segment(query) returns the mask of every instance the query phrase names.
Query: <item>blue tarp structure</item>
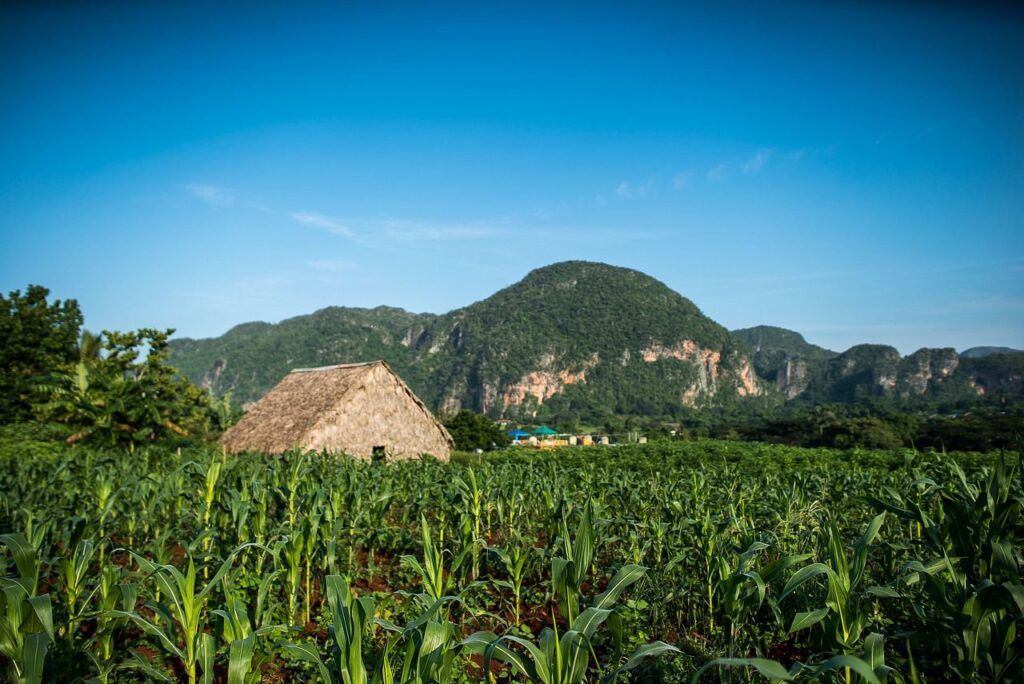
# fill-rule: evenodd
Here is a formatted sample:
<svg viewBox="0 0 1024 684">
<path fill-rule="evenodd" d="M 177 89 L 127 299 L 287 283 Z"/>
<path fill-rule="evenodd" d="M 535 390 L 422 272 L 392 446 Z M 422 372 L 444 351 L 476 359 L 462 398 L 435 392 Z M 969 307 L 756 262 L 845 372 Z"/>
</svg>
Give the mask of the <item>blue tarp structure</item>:
<svg viewBox="0 0 1024 684">
<path fill-rule="evenodd" d="M 530 433 L 520 430 L 513 430 L 506 433 L 514 439 L 518 440 L 519 439 L 530 436 Z"/>
</svg>

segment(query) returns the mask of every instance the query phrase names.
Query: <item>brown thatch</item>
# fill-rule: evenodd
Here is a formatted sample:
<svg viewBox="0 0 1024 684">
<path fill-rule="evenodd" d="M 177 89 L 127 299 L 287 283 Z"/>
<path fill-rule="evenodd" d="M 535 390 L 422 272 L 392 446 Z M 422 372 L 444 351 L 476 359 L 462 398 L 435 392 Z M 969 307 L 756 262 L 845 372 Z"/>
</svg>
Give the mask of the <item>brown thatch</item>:
<svg viewBox="0 0 1024 684">
<path fill-rule="evenodd" d="M 240 421 L 222 436 L 221 443 L 228 452 L 253 451 L 279 453 L 295 448 L 348 454 L 369 459 L 377 448 L 383 447 L 388 457 L 407 458 L 428 454 L 446 460 L 454 443 L 448 432 L 422 402 L 384 361 L 294 370 L 252 407 Z"/>
</svg>

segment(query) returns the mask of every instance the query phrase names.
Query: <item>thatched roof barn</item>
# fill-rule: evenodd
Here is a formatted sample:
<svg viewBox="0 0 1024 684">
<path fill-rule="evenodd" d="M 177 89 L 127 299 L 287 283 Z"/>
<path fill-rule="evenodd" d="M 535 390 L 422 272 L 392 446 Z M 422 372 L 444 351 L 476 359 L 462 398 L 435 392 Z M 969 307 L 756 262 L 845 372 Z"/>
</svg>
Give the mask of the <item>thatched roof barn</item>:
<svg viewBox="0 0 1024 684">
<path fill-rule="evenodd" d="M 237 424 L 224 433 L 220 442 L 228 452 L 254 451 L 280 453 L 294 448 L 331 452 L 343 452 L 360 458 L 413 458 L 426 453 L 447 461 L 454 443 L 448 432 L 423 403 L 384 361 L 294 370 L 255 404 Z"/>
</svg>

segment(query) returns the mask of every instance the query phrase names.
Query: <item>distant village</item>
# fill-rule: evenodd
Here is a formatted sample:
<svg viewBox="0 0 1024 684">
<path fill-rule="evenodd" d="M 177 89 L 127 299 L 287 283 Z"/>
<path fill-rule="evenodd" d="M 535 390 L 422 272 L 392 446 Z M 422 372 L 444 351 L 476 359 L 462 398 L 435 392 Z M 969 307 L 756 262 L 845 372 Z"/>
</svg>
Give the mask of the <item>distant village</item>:
<svg viewBox="0 0 1024 684">
<path fill-rule="evenodd" d="M 514 423 L 510 420 L 502 419 L 494 422 L 504 430 L 511 440 L 510 446 L 517 447 L 548 448 L 574 446 L 611 445 L 611 437 L 606 434 L 582 434 L 560 433 L 550 427 L 542 425 L 531 430 L 526 430 L 520 427 L 513 428 Z M 637 443 L 647 443 L 647 438 L 636 433 L 630 433 L 626 441 Z"/>
</svg>

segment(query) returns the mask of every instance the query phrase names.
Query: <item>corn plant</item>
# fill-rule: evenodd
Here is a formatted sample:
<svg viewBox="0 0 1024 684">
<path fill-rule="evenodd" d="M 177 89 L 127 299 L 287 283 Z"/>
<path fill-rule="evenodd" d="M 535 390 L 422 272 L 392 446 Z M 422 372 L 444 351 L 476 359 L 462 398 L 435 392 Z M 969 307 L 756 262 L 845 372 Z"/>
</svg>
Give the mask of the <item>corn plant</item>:
<svg viewBox="0 0 1024 684">
<path fill-rule="evenodd" d="M 7 547 L 14 559 L 18 575 L 13 578 L 0 578 L 0 614 L 3 618 L 0 622 L 0 653 L 7 661 L 7 670 L 10 681 L 20 684 L 36 684 L 42 681 L 47 652 L 55 638 L 54 633 L 51 600 L 48 594 L 36 595 L 41 565 L 35 549 L 22 533 L 0 534 L 0 543 Z"/>
<path fill-rule="evenodd" d="M 203 505 L 202 522 L 202 528 L 203 532 L 211 531 L 203 538 L 202 547 L 204 555 L 209 553 L 213 535 L 210 526 L 210 520 L 216 493 L 216 486 L 222 470 L 223 462 L 213 457 L 207 467 L 203 479 L 203 488 L 201 492 Z M 209 566 L 203 566 L 204 579 L 208 579 Z"/>
<path fill-rule="evenodd" d="M 884 596 L 909 599 L 913 614 L 922 622 L 913 631 L 920 638 L 945 644 L 947 666 L 965 681 L 999 681 L 1013 678 L 1020 669 L 1022 650 L 1018 628 L 1024 618 L 1024 580 L 1021 573 L 1020 547 L 1024 539 L 1023 498 L 1020 493 L 1018 467 L 1008 467 L 1001 457 L 984 482 L 972 483 L 956 462 L 945 465 L 955 486 L 947 491 L 930 478 L 919 478 L 912 483 L 914 496 L 905 498 L 891 490 L 886 500 L 873 499 L 875 505 L 915 525 L 922 533 L 920 543 L 934 556 L 929 561 L 910 560 L 895 588 Z M 927 506 L 935 500 L 935 517 Z"/>
<path fill-rule="evenodd" d="M 466 472 L 468 481 L 456 476 L 453 480 L 459 494 L 463 512 L 471 522 L 472 530 L 470 554 L 472 563 L 472 580 L 479 575 L 480 568 L 478 546 L 481 542 L 481 531 L 483 500 L 483 494 L 477 483 L 475 472 L 471 469 Z"/>
<path fill-rule="evenodd" d="M 288 619 L 293 623 L 297 623 L 301 617 L 299 613 L 299 595 L 302 578 L 302 560 L 305 544 L 303 529 L 299 527 L 292 530 L 291 534 L 280 541 L 281 552 L 286 562 L 285 571 L 288 590 Z"/>
<path fill-rule="evenodd" d="M 331 650 L 335 667 L 340 674 L 339 681 L 345 684 L 369 684 L 371 667 L 367 665 L 367 657 L 370 649 L 367 636 L 374 626 L 374 600 L 369 597 L 356 598 L 341 575 L 329 575 L 326 580 L 327 595 L 331 620 L 328 631 L 333 642 Z M 283 650 L 298 660 L 314 664 L 323 679 L 329 683 L 334 681 L 328 668 L 320 657 L 316 649 L 309 645 L 286 642 L 282 646 Z"/>
<path fill-rule="evenodd" d="M 101 566 L 97 584 L 91 594 L 96 602 L 90 616 L 96 630 L 89 641 L 87 652 L 97 674 L 97 678 L 101 684 L 106 684 L 109 680 L 110 675 L 117 665 L 114 645 L 115 634 L 124 628 L 129 621 L 127 615 L 135 610 L 137 599 L 137 589 L 134 583 L 123 581 L 123 570 L 117 566 L 108 563 Z"/>
<path fill-rule="evenodd" d="M 596 552 L 594 531 L 592 521 L 592 504 L 588 501 L 581 513 L 579 521 L 574 530 L 570 531 L 567 509 L 562 505 L 560 513 L 558 546 L 562 555 L 553 557 L 551 583 L 552 593 L 556 598 L 562 615 L 570 625 L 579 613 L 579 601 L 582 583 L 590 569 Z"/>
<path fill-rule="evenodd" d="M 316 561 L 316 556 L 319 549 L 322 509 L 319 499 L 316 499 L 313 504 L 303 523 L 304 541 L 303 549 L 304 555 L 304 567 L 303 584 L 304 592 L 303 615 L 303 624 L 310 622 L 312 590 L 311 592 L 312 569 Z"/>
<path fill-rule="evenodd" d="M 258 662 L 255 657 L 258 636 L 273 630 L 273 626 L 253 630 L 244 602 L 237 598 L 230 598 L 222 609 L 216 609 L 212 612 L 221 618 L 220 635 L 228 645 L 228 684 L 255 684 L 261 681 Z"/>
<path fill-rule="evenodd" d="M 497 587 L 509 590 L 512 594 L 513 613 L 514 617 L 513 624 L 519 626 L 521 618 L 521 604 L 523 585 L 537 555 L 534 549 L 526 543 L 509 541 L 507 548 L 495 547 L 487 547 L 498 558 L 508 578 L 507 580 L 494 580 L 493 584 Z"/>
<path fill-rule="evenodd" d="M 429 682 L 444 684 L 453 680 L 458 671 L 459 660 L 463 649 L 458 628 L 445 618 L 447 605 L 460 600 L 453 596 L 444 596 L 431 603 L 425 593 L 415 597 L 422 610 L 421 614 L 401 627 L 381 618 L 374 621 L 390 634 L 381 657 L 381 677 L 384 682 L 395 681 L 413 684 L 425 684 Z M 404 654 L 397 668 L 389 661 L 391 651 L 396 651 L 404 643 Z"/>
<path fill-rule="evenodd" d="M 483 671 L 485 678 L 490 671 L 491 661 L 495 658 L 509 665 L 516 674 L 535 684 L 582 684 L 586 679 L 591 657 L 594 653 L 593 641 L 596 631 L 613 613 L 614 604 L 625 589 L 643 577 L 646 569 L 633 565 L 627 565 L 620 569 L 609 583 L 605 591 L 594 599 L 591 605 L 573 619 L 567 630 L 559 634 L 557 622 L 553 621 L 552 627 L 543 629 L 536 644 L 527 639 L 507 634 L 499 637 L 490 632 L 477 632 L 461 642 L 469 651 L 483 654 Z M 642 646 L 622 664 L 608 672 L 598 664 L 601 673 L 600 682 L 611 682 L 621 673 L 635 667 L 646 657 L 679 650 L 673 646 L 659 641 Z M 510 644 L 521 646 L 525 654 L 510 648 Z"/>
<path fill-rule="evenodd" d="M 758 610 L 765 601 L 767 585 L 784 571 L 810 558 L 812 554 L 802 554 L 783 557 L 765 566 L 759 571 L 752 567 L 754 560 L 770 546 L 762 542 L 752 542 L 746 550 L 739 554 L 733 566 L 723 553 L 718 556 L 718 579 L 715 585 L 715 595 L 724 619 L 729 657 L 735 656 L 736 644 L 743 627 L 756 616 Z"/>
<path fill-rule="evenodd" d="M 824 576 L 827 582 L 827 594 L 824 606 L 814 610 L 796 613 L 788 631 L 793 632 L 809 628 L 821 622 L 827 645 L 845 654 L 852 653 L 857 647 L 863 633 L 870 622 L 869 607 L 863 597 L 857 593 L 864 575 L 870 546 L 878 535 L 886 516 L 884 512 L 875 517 L 868 525 L 852 549 L 852 558 L 848 556 L 839 531 L 833 520 L 828 526 L 826 563 L 817 562 L 802 568 L 793 574 L 780 595 L 780 602 L 812 578 Z M 847 682 L 851 682 L 851 672 L 848 666 L 844 673 Z"/>
<path fill-rule="evenodd" d="M 92 540 L 84 539 L 77 544 L 73 554 L 58 561 L 59 570 L 65 596 L 65 604 L 68 615 L 66 630 L 69 640 L 73 645 L 77 636 L 78 628 L 82 613 L 86 606 L 82 600 L 85 587 L 85 580 L 96 549 Z"/>
<path fill-rule="evenodd" d="M 185 574 L 171 564 L 158 565 L 132 551 L 132 555 L 145 577 L 153 579 L 162 590 L 166 603 L 147 603 L 146 607 L 154 612 L 152 619 L 136 611 L 111 611 L 114 616 L 127 618 L 146 633 L 156 638 L 169 654 L 179 659 L 191 684 L 197 682 L 197 670 L 202 672 L 204 684 L 212 682 L 216 643 L 214 636 L 203 629 L 208 626 L 210 594 L 230 568 L 235 557 L 234 553 L 223 562 L 209 582 L 201 590 L 197 586 L 195 565 L 190 557 Z"/>
<path fill-rule="evenodd" d="M 469 552 L 469 548 L 464 548 L 460 554 L 453 556 L 452 564 L 445 566 L 445 555 L 447 551 L 434 544 L 428 523 L 425 516 L 421 516 L 421 536 L 423 547 L 423 557 L 422 562 L 413 556 L 408 555 L 402 556 L 401 562 L 419 574 L 422 583 L 423 591 L 432 601 L 437 601 L 455 591 L 455 578 L 459 570 L 463 565 Z"/>
</svg>

